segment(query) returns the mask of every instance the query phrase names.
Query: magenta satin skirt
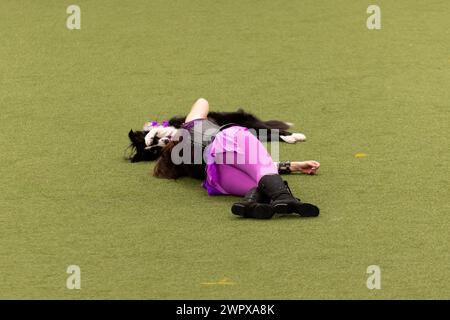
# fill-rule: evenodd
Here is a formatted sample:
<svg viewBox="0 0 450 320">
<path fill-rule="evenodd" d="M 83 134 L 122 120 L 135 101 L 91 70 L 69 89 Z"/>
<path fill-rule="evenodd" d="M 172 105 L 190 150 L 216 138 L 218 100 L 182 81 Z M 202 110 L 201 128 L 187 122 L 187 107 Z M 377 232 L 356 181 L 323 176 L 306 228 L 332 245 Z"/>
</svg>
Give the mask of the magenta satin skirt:
<svg viewBox="0 0 450 320">
<path fill-rule="evenodd" d="M 269 174 L 278 174 L 277 168 L 267 150 L 261 142 L 246 128 L 238 126 L 233 126 L 219 132 L 212 143 L 206 148 L 207 155 L 206 178 L 202 185 L 207 189 L 209 195 L 229 195 L 244 196 L 251 189 L 257 186 L 262 176 Z"/>
</svg>

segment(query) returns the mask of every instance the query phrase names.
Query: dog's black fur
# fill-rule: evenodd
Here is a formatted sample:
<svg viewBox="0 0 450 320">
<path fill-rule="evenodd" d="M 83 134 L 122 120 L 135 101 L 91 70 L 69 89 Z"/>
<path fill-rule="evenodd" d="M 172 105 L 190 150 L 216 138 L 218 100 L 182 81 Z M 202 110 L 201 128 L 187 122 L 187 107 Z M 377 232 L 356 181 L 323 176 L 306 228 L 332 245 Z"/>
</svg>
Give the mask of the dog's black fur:
<svg viewBox="0 0 450 320">
<path fill-rule="evenodd" d="M 267 129 L 267 140 L 270 141 L 271 137 L 271 130 L 278 129 L 280 136 L 288 136 L 292 134 L 286 130 L 290 127 L 287 123 L 277 120 L 263 121 L 239 108 L 239 110 L 235 112 L 211 112 L 208 114 L 208 118 L 221 126 L 231 123 L 251 129 L 255 129 L 257 134 L 259 129 Z M 163 147 L 157 146 L 158 142 L 158 138 L 154 139 L 152 148 L 146 148 L 145 137 L 149 131 L 135 131 L 131 130 L 128 135 L 131 142 L 130 147 L 132 151 L 128 159 L 132 162 L 151 161 L 158 159 L 161 153 Z M 185 121 L 185 117 L 180 117 L 176 116 L 171 118 L 169 121 L 169 125 L 179 129 Z M 280 141 L 284 141 L 281 138 Z"/>
</svg>

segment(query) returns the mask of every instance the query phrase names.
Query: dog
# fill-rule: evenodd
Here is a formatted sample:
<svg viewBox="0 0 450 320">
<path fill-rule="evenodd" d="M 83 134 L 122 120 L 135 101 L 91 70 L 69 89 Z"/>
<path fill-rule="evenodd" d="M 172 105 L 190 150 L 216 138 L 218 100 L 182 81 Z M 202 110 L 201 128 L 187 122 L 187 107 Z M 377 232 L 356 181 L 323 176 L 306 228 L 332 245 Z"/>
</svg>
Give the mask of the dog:
<svg viewBox="0 0 450 320">
<path fill-rule="evenodd" d="M 287 131 L 293 124 L 277 120 L 263 121 L 252 114 L 246 112 L 242 109 L 239 109 L 235 112 L 210 112 L 207 118 L 220 126 L 232 123 L 246 128 L 255 130 L 259 139 L 259 129 L 266 129 L 267 135 L 266 141 L 271 141 L 271 130 L 278 130 L 278 136 L 280 141 L 290 143 L 295 143 L 298 141 L 306 141 L 305 135 L 301 133 L 292 133 Z M 146 145 L 145 138 L 149 131 L 145 130 L 139 131 L 134 131 L 131 129 L 128 135 L 131 142 L 129 148 L 131 152 L 127 159 L 134 163 L 144 161 L 153 161 L 158 159 L 164 146 L 170 141 L 170 137 L 154 138 L 150 146 Z M 186 117 L 174 116 L 166 124 L 175 129 L 180 129 L 185 121 Z"/>
</svg>

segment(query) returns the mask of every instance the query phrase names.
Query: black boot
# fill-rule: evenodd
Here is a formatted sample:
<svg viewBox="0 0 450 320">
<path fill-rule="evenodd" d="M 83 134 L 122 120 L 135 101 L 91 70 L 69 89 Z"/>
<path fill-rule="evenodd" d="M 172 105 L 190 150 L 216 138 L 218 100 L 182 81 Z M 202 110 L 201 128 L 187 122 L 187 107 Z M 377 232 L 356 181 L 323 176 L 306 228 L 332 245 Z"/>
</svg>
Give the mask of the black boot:
<svg viewBox="0 0 450 320">
<path fill-rule="evenodd" d="M 266 175 L 261 178 L 258 185 L 258 189 L 264 194 L 271 199 L 270 203 L 273 207 L 275 213 L 296 213 L 304 217 L 314 217 L 319 215 L 319 209 L 317 206 L 307 203 L 300 202 L 300 199 L 295 198 L 289 188 L 287 182 L 283 181 L 280 175 L 275 174 L 271 175 Z"/>
<path fill-rule="evenodd" d="M 273 207 L 269 204 L 269 200 L 257 189 L 259 188 L 253 188 L 246 194 L 243 201 L 233 204 L 231 210 L 233 214 L 241 216 L 246 218 L 265 219 L 270 219 L 274 214 Z"/>
</svg>

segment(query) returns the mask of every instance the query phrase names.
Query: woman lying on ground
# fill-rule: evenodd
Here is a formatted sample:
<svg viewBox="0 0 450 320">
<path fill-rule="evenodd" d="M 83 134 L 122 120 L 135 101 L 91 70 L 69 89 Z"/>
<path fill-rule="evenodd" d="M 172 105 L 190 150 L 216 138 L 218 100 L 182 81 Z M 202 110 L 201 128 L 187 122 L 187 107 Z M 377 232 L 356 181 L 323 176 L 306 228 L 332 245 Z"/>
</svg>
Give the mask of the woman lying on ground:
<svg viewBox="0 0 450 320">
<path fill-rule="evenodd" d="M 319 169 L 320 165 L 317 161 L 291 162 L 282 162 L 278 164 L 274 162 L 262 143 L 246 128 L 231 124 L 220 127 L 207 119 L 210 104 L 204 99 L 197 99 L 186 119 L 183 130 L 179 130 L 163 150 L 160 158 L 156 164 L 154 171 L 155 177 L 174 179 L 184 176 L 188 176 L 204 180 L 203 185 L 207 190 L 209 195 L 227 195 L 244 196 L 244 200 L 233 205 L 231 210 L 234 214 L 248 218 L 269 219 L 276 213 L 296 213 L 301 216 L 310 217 L 319 215 L 319 208 L 314 205 L 302 202 L 293 196 L 286 182 L 282 180 L 279 173 L 289 173 L 293 171 L 299 171 L 309 174 L 313 174 Z M 158 132 L 154 131 L 150 134 L 158 136 Z M 147 142 L 154 137 L 146 137 Z"/>
</svg>

